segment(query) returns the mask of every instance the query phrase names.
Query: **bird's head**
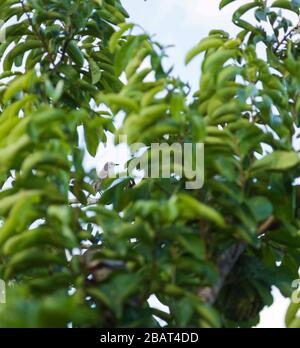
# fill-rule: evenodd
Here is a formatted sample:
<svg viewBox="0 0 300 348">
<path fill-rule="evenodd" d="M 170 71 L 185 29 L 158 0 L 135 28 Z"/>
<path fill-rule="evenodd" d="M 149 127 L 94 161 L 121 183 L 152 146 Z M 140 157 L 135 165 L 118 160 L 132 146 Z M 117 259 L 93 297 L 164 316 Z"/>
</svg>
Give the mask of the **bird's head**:
<svg viewBox="0 0 300 348">
<path fill-rule="evenodd" d="M 108 162 L 104 165 L 103 170 L 106 170 L 104 171 L 109 172 L 109 170 L 114 169 L 117 164 L 113 162 L 110 161 Z"/>
<path fill-rule="evenodd" d="M 113 175 L 114 173 L 114 169 L 118 164 L 110 161 L 106 163 L 105 164 L 102 169 L 98 172 L 97 171 L 97 176 L 102 179 L 104 179 Z"/>
</svg>

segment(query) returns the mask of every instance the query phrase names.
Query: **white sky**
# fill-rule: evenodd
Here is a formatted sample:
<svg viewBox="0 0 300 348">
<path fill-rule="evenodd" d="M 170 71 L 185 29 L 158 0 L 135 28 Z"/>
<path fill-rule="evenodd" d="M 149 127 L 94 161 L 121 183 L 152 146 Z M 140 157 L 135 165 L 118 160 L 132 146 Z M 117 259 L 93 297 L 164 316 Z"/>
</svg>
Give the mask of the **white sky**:
<svg viewBox="0 0 300 348">
<path fill-rule="evenodd" d="M 190 49 L 202 38 L 207 35 L 210 30 L 218 28 L 230 31 L 232 33 L 237 31 L 231 22 L 232 6 L 229 6 L 229 11 L 225 8 L 221 13 L 218 8 L 219 0 L 123 0 L 122 3 L 131 16 L 131 21 L 141 25 L 146 31 L 152 35 L 156 34 L 155 39 L 165 45 L 176 45 L 168 50 L 171 63 L 175 65 L 175 72 L 183 79 L 189 81 L 196 89 L 199 79 L 199 59 L 194 61 L 187 67 L 184 66 L 184 58 L 186 53 Z"/>
<path fill-rule="evenodd" d="M 169 49 L 169 60 L 175 67 L 176 74 L 196 88 L 198 84 L 200 71 L 200 64 L 199 59 L 194 60 L 188 67 L 184 67 L 184 58 L 187 51 L 191 48 L 212 29 L 223 29 L 233 34 L 238 31 L 231 22 L 232 11 L 236 5 L 230 5 L 221 11 L 218 10 L 219 0 L 147 0 L 146 2 L 142 0 L 123 0 L 122 3 L 131 16 L 131 21 L 143 26 L 146 31 L 151 34 L 156 34 L 156 40 L 165 45 L 173 45 L 176 47 Z M 277 328 L 284 327 L 284 316 L 289 303 L 289 300 L 282 297 L 277 289 L 273 289 L 273 294 L 275 299 L 275 303 L 272 307 L 264 309 L 261 315 L 261 321 L 259 327 L 272 328 Z M 239 1 L 241 5 L 247 1 Z"/>
</svg>

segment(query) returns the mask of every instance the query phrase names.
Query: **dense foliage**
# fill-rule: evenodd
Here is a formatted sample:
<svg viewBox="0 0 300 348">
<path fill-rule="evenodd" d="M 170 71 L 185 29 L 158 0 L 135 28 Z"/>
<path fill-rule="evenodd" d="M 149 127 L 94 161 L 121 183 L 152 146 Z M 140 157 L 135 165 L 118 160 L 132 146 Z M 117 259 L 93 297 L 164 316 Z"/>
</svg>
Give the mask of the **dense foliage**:
<svg viewBox="0 0 300 348">
<path fill-rule="evenodd" d="M 299 155 L 293 147 L 300 121 L 300 70 L 298 34 L 300 1 L 270 1 L 256 0 L 242 5 L 237 0 L 222 0 L 221 6 L 241 6 L 233 13 L 233 22 L 241 29 L 236 38 L 221 30 L 214 30 L 187 54 L 187 63 L 204 51 L 199 89 L 191 98 L 187 84 L 175 78 L 164 68 L 165 48 L 125 20 L 128 15 L 118 0 L 1 0 L 0 19 L 6 22 L 6 39 L 0 46 L 1 65 L 0 122 L 0 275 L 8 284 L 7 304 L 0 306 L 0 327 L 155 327 L 159 325 L 153 315 L 165 321 L 169 327 L 226 327 L 251 326 L 258 322 L 261 308 L 272 304 L 271 285 L 277 286 L 284 296 L 291 297 L 292 281 L 297 278 L 300 261 L 300 195 L 296 181 L 300 169 Z M 99 142 L 106 142 L 107 132 L 128 135 L 129 143 L 142 142 L 147 145 L 154 142 L 205 143 L 205 186 L 199 190 L 185 190 L 186 178 L 148 179 L 137 182 L 131 177 L 104 180 L 103 193 L 98 202 L 90 203 L 88 196 L 96 194 L 92 184 L 95 179 L 95 171 L 88 172 L 83 166 L 85 151 L 95 156 Z M 151 307 L 147 301 L 152 294 L 169 307 L 170 314 Z M 299 306 L 292 305 L 287 316 L 287 326 L 297 326 L 300 319 L 295 319 Z M 115 129 L 114 118 L 121 113 L 125 119 L 120 129 Z M 79 132 L 84 132 L 86 150 L 79 146 Z"/>
</svg>

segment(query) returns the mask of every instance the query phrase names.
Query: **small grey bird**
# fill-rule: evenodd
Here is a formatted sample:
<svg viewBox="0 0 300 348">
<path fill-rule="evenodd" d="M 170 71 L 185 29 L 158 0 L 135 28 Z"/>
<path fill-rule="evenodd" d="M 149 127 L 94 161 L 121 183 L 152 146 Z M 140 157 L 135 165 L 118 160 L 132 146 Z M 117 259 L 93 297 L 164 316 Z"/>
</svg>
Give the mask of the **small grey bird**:
<svg viewBox="0 0 300 348">
<path fill-rule="evenodd" d="M 114 168 L 119 164 L 117 164 L 113 162 L 107 162 L 104 166 L 100 171 L 97 171 L 97 178 L 94 184 L 95 193 L 96 192 L 100 192 L 101 185 L 104 179 L 111 177 L 113 177 L 114 173 Z"/>
</svg>

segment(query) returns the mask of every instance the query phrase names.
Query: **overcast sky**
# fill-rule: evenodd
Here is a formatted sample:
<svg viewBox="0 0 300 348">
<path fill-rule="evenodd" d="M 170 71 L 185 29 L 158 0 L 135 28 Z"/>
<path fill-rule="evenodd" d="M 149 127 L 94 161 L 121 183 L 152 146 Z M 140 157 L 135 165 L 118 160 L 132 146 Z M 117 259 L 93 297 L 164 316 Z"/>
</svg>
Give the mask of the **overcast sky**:
<svg viewBox="0 0 300 348">
<path fill-rule="evenodd" d="M 140 24 L 149 34 L 155 35 L 156 40 L 166 45 L 175 45 L 168 50 L 170 57 L 170 62 L 175 65 L 175 71 L 182 79 L 187 80 L 195 87 L 198 85 L 199 77 L 199 59 L 194 61 L 187 67 L 184 66 L 184 59 L 186 52 L 198 42 L 202 38 L 207 35 L 210 30 L 214 28 L 221 28 L 229 31 L 234 34 L 237 31 L 231 22 L 232 6 L 220 12 L 218 8 L 219 0 L 214 0 L 123 0 L 123 4 L 131 16 L 131 21 Z"/>
<path fill-rule="evenodd" d="M 222 29 L 228 31 L 233 35 L 238 31 L 231 23 L 232 11 L 236 5 L 231 5 L 221 11 L 218 8 L 220 0 L 122 0 L 123 4 L 131 16 L 131 21 L 140 24 L 150 34 L 156 34 L 156 40 L 165 45 L 174 45 L 174 48 L 169 50 L 169 59 L 171 64 L 174 64 L 176 74 L 196 88 L 198 84 L 200 71 L 200 64 L 199 60 L 194 60 L 190 66 L 185 67 L 183 63 L 186 52 L 192 47 L 212 29 Z M 275 303 L 272 307 L 264 310 L 261 315 L 261 320 L 260 327 L 284 327 L 284 317 L 289 301 L 281 296 L 278 290 L 274 289 Z M 240 4 L 247 2 L 248 1 L 239 1 Z"/>
</svg>

